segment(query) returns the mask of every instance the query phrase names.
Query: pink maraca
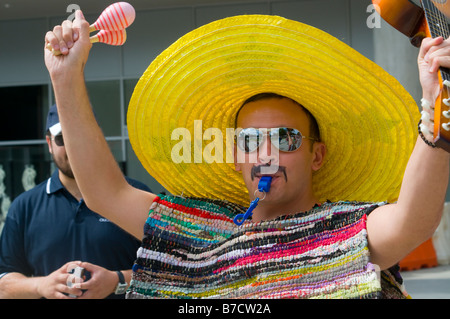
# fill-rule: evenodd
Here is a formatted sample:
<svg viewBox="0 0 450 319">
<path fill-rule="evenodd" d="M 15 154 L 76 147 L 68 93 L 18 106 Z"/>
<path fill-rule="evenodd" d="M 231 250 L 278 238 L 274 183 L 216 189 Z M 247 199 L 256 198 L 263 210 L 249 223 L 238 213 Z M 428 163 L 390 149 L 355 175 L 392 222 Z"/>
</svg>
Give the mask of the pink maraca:
<svg viewBox="0 0 450 319">
<path fill-rule="evenodd" d="M 90 32 L 93 32 L 95 30 L 103 30 L 116 31 L 121 30 L 126 28 L 134 22 L 135 16 L 136 14 L 133 6 L 126 2 L 117 2 L 107 7 L 101 14 L 94 24 L 90 25 Z"/>
<path fill-rule="evenodd" d="M 90 42 L 93 43 L 99 42 L 111 45 L 118 46 L 124 44 L 127 38 L 125 29 L 121 29 L 123 30 L 113 31 L 103 30 L 99 31 L 95 36 L 90 37 Z"/>
</svg>

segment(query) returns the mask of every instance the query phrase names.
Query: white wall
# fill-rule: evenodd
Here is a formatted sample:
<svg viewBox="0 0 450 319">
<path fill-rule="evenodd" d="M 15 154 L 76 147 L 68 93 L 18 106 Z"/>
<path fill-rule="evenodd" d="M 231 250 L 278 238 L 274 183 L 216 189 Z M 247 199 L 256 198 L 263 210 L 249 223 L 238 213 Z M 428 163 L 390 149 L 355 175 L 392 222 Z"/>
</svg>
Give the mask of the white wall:
<svg viewBox="0 0 450 319">
<path fill-rule="evenodd" d="M 89 87 L 97 88 L 110 85 L 118 88 L 105 97 L 105 90 L 89 91 L 99 120 L 106 136 L 126 140 L 126 132 L 125 113 L 127 108 L 129 89 L 129 82 L 140 77 L 143 72 L 156 56 L 181 36 L 199 26 L 217 19 L 240 14 L 273 14 L 307 23 L 327 31 L 353 47 L 372 60 L 374 56 L 373 31 L 366 26 L 367 10 L 370 0 L 276 0 L 255 2 L 237 1 L 230 2 L 225 0 L 223 4 L 188 6 L 142 11 L 137 11 L 135 22 L 127 30 L 127 42 L 122 47 L 114 47 L 99 43 L 94 45 L 85 72 Z M 39 19 L 0 21 L 0 87 L 19 86 L 34 84 L 46 84 L 49 88 L 49 105 L 53 104 L 50 81 L 43 60 L 43 46 L 45 33 L 68 17 L 69 13 L 62 12 L 60 17 L 44 17 Z M 114 154 L 120 161 L 127 160 L 130 164 L 126 174 L 144 181 L 154 190 L 161 189 L 158 185 L 145 171 L 125 143 L 118 141 L 113 150 Z M 97 19 L 97 15 L 85 15 L 91 23 Z M 14 105 L 0 105 L 4 108 L 14 107 Z"/>
<path fill-rule="evenodd" d="M 373 57 L 372 31 L 365 26 L 366 8 L 370 1 L 361 0 L 292 0 L 290 1 L 263 1 L 255 3 L 225 4 L 221 5 L 185 7 L 145 11 L 138 11 L 135 22 L 128 30 L 128 39 L 123 47 L 112 47 L 101 44 L 96 44 L 91 54 L 86 71 L 86 80 L 124 77 L 128 78 L 139 77 L 151 61 L 159 53 L 180 36 L 196 27 L 219 18 L 239 14 L 274 14 L 308 23 L 329 32 L 359 50 L 369 58 Z M 60 17 L 44 17 L 40 19 L 13 21 L 0 21 L 0 86 L 22 85 L 48 83 L 48 77 L 43 62 L 43 40 L 46 32 L 67 17 L 64 11 Z M 94 22 L 98 16 L 88 15 L 87 20 Z"/>
</svg>

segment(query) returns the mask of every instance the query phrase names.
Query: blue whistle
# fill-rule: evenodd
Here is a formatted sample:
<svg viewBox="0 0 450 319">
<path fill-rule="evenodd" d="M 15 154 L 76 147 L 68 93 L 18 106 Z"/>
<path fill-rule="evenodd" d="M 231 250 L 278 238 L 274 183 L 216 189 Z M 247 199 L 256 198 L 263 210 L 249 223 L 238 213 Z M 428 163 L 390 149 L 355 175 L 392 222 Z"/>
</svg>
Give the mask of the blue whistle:
<svg viewBox="0 0 450 319">
<path fill-rule="evenodd" d="M 237 214 L 233 220 L 235 224 L 239 226 L 243 224 L 245 220 L 251 217 L 252 215 L 252 211 L 254 210 L 258 203 L 260 199 L 261 198 L 257 197 L 250 204 L 250 205 L 245 214 Z M 269 192 L 272 179 L 272 177 L 268 176 L 262 176 L 258 184 L 258 191 L 267 193 L 268 192 Z"/>
<path fill-rule="evenodd" d="M 270 189 L 272 178 L 271 176 L 262 176 L 258 184 L 258 190 L 261 192 L 265 191 L 264 192 L 268 193 Z"/>
</svg>

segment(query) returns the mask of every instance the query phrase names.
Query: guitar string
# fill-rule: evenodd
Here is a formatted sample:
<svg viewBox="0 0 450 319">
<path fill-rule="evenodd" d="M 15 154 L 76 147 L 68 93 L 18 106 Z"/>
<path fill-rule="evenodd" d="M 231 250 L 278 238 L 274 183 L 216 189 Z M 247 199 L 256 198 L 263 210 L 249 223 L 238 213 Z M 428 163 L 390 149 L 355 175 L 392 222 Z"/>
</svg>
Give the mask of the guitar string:
<svg viewBox="0 0 450 319">
<path fill-rule="evenodd" d="M 444 4 L 446 1 L 442 3 L 437 3 L 433 1 L 429 0 L 422 0 L 422 3 L 425 14 L 428 21 L 428 25 L 430 29 L 430 32 L 433 38 L 441 36 L 446 40 L 450 37 L 450 32 L 446 17 L 443 12 L 444 12 Z M 448 71 L 440 67 L 440 73 L 443 81 L 447 80 L 448 82 L 450 79 Z M 448 85 L 443 85 L 443 90 L 445 86 L 445 90 L 448 98 L 450 95 L 450 89 Z M 448 101 L 443 100 L 444 104 L 448 104 Z M 441 118 L 441 115 L 438 116 Z"/>
<path fill-rule="evenodd" d="M 441 36 L 446 40 L 450 37 L 450 31 L 444 15 L 442 12 L 444 7 L 443 3 L 441 4 L 437 3 L 433 3 L 429 0 L 422 1 L 424 7 L 425 13 L 429 13 L 427 15 L 429 23 L 430 32 L 432 33 L 432 37 L 436 37 Z M 445 70 L 441 70 L 441 74 L 444 80 L 450 80 L 450 75 Z M 447 91 L 450 90 L 447 86 Z M 441 10 L 438 9 L 440 6 Z"/>
<path fill-rule="evenodd" d="M 439 20 L 440 34 L 443 36 L 444 40 L 448 39 L 450 35 L 449 32 L 449 28 L 446 19 L 445 15 L 443 14 L 444 10 L 444 3 L 446 3 L 446 1 L 444 2 L 431 4 L 434 9 L 437 16 L 438 16 Z M 442 77 L 446 79 L 444 80 L 449 80 L 450 78 L 448 72 L 444 71 L 442 72 L 441 73 Z M 448 94 L 449 92 L 450 88 L 446 87 Z"/>
<path fill-rule="evenodd" d="M 448 1 L 445 1 L 441 3 L 436 3 L 436 8 L 439 12 L 439 16 L 441 21 L 441 28 L 443 32 L 444 36 L 444 40 L 449 38 L 449 26 L 447 22 L 447 18 L 444 13 L 444 4 Z M 441 77 L 448 81 L 449 80 L 449 76 L 448 69 L 444 70 L 441 70 Z M 450 92 L 449 94 L 450 89 L 448 85 L 444 85 L 446 90 L 447 96 L 448 99 L 449 97 Z M 446 103 L 444 100 L 444 104 L 446 104 L 447 106 L 448 101 L 447 99 Z M 445 116 L 443 117 L 448 117 L 443 113 L 441 114 Z M 447 126 L 450 123 L 450 122 L 447 122 Z"/>
</svg>

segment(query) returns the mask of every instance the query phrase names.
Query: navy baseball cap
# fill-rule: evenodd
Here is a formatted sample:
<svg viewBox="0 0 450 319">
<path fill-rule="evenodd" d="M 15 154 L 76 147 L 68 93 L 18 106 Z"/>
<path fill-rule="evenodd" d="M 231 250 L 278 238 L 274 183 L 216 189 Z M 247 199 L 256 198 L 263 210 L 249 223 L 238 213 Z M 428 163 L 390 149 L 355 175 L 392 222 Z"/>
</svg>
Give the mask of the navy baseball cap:
<svg viewBox="0 0 450 319">
<path fill-rule="evenodd" d="M 62 129 L 59 120 L 59 116 L 58 116 L 56 104 L 55 104 L 50 107 L 47 117 L 46 131 L 50 131 L 51 134 L 55 136 L 61 133 Z"/>
</svg>

